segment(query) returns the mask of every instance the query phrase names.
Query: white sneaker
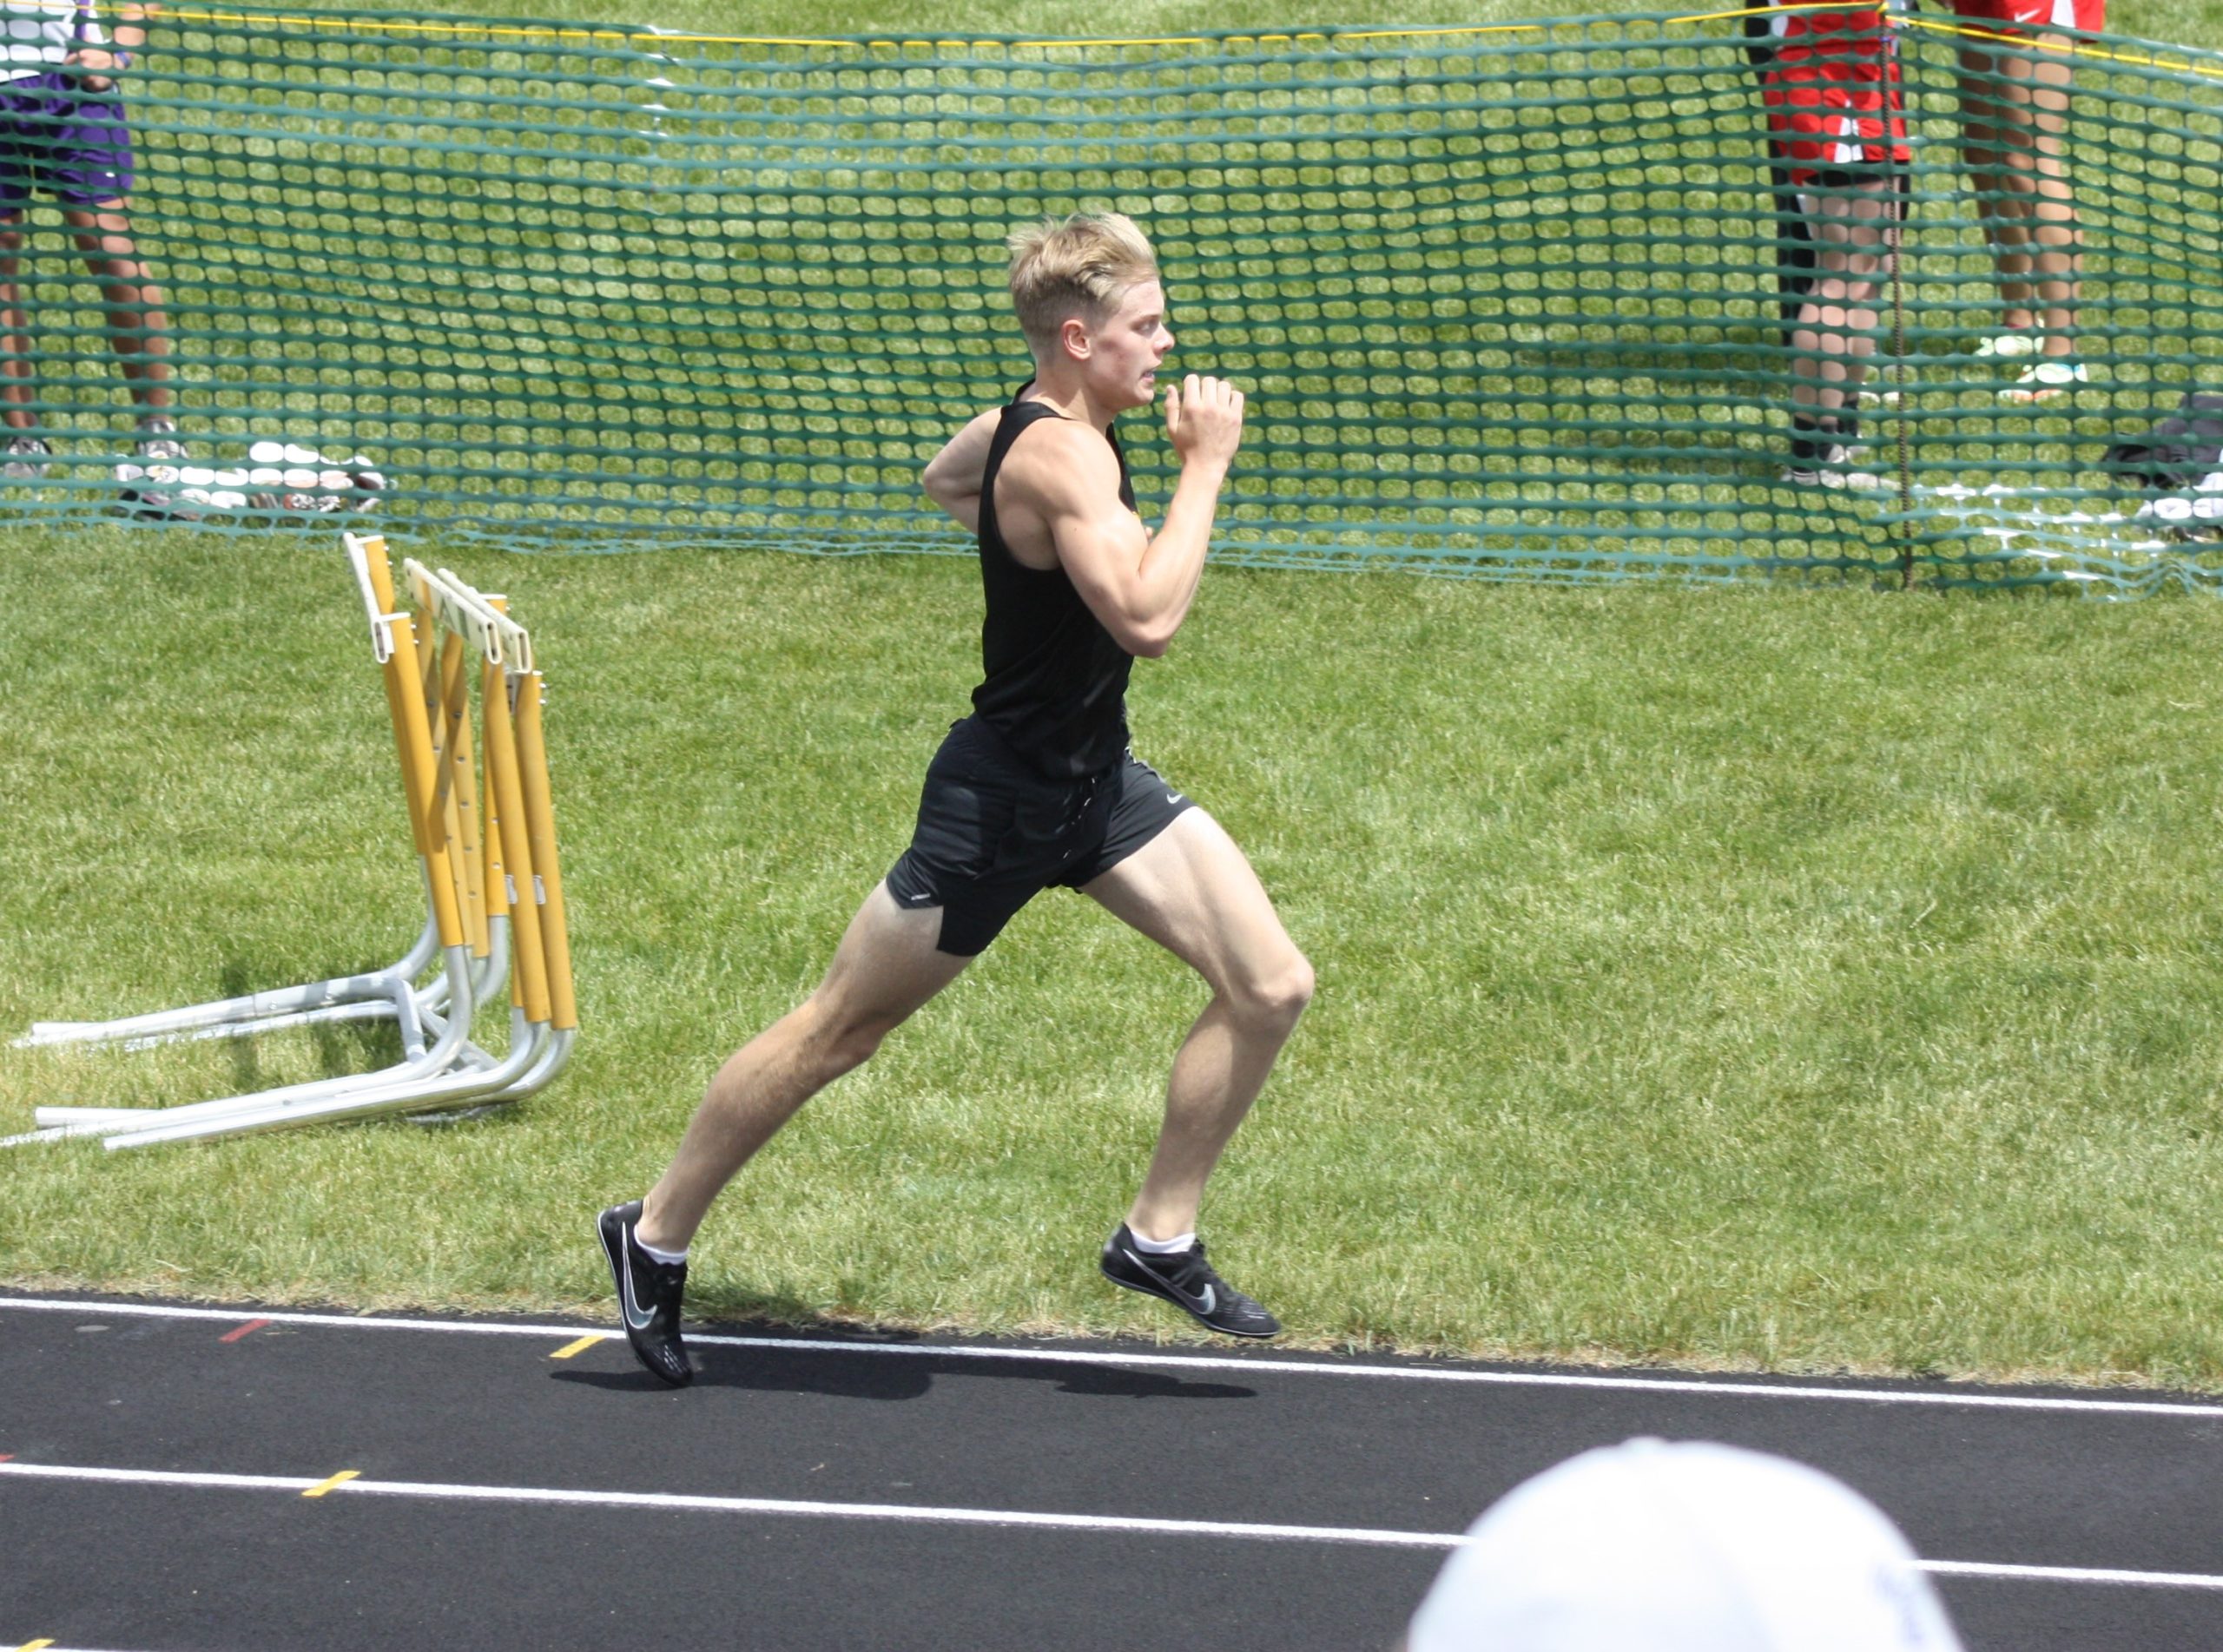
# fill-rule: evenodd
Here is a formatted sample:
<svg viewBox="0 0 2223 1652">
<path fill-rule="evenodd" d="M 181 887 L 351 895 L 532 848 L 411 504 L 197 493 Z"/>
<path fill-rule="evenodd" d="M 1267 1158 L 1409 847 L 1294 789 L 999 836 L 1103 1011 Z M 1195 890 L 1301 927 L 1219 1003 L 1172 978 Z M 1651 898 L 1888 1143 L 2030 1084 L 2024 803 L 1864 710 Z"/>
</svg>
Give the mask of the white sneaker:
<svg viewBox="0 0 2223 1652">
<path fill-rule="evenodd" d="M 1807 462 L 1794 461 L 1781 471 L 1781 479 L 1795 486 L 1855 490 L 1879 490 L 1885 484 L 1875 473 L 1851 469 L 1856 450 L 1849 445 L 1837 444 L 1824 448 L 1819 454 Z"/>
<path fill-rule="evenodd" d="M 1975 352 L 1976 357 L 1989 359 L 2018 358 L 2039 353 L 2042 347 L 2044 334 L 2039 331 L 2022 329 L 2007 331 L 1980 340 Z"/>
<path fill-rule="evenodd" d="M 0 476 L 11 480 L 27 480 L 36 478 L 43 473 L 52 458 L 50 445 L 41 438 L 20 433 L 10 438 L 4 449 L 0 451 Z"/>
<path fill-rule="evenodd" d="M 140 420 L 135 449 L 140 460 L 146 464 L 179 464 L 187 462 L 188 455 L 185 446 L 177 438 L 175 423 L 167 416 L 155 415 Z"/>
<path fill-rule="evenodd" d="M 1999 400 L 2018 404 L 2033 404 L 2055 399 L 2090 381 L 2084 364 L 2060 357 L 2042 360 L 2025 369 L 2014 383 L 1998 391 Z"/>
</svg>

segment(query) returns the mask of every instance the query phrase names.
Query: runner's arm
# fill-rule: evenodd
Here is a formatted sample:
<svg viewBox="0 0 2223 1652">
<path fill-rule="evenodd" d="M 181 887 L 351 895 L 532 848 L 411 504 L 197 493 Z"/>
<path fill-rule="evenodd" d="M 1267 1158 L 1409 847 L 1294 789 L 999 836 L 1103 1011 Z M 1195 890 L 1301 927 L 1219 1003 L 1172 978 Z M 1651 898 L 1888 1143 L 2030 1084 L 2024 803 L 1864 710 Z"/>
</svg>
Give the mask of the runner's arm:
<svg viewBox="0 0 2223 1652">
<path fill-rule="evenodd" d="M 924 490 L 934 502 L 970 532 L 978 534 L 982 487 L 989 451 L 1000 416 L 1000 410 L 991 410 L 969 421 L 927 465 L 920 478 Z"/>
<path fill-rule="evenodd" d="M 1175 493 L 1160 530 L 1153 536 L 1118 499 L 1118 463 L 1111 448 L 1089 431 L 1068 426 L 1052 427 L 1058 439 L 1035 446 L 1024 474 L 1063 566 L 1081 597 L 1122 648 L 1139 656 L 1161 657 L 1189 611 L 1201 577 L 1218 495 L 1240 436 L 1243 397 L 1222 382 L 1191 376 L 1184 390 L 1168 392 L 1169 431 L 1184 462 Z"/>
</svg>

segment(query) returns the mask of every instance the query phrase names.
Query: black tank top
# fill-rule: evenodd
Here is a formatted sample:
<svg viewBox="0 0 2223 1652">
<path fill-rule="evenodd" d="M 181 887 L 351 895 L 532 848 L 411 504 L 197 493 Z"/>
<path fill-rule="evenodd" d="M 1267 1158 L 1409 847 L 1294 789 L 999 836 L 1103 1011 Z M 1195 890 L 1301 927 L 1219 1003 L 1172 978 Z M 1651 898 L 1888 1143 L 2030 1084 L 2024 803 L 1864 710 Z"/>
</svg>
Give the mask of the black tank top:
<svg viewBox="0 0 2223 1652">
<path fill-rule="evenodd" d="M 1045 402 L 1016 400 L 1005 409 L 991 445 L 983 477 L 978 541 L 986 607 L 982 629 L 984 680 L 972 695 L 976 713 L 1036 771 L 1049 778 L 1071 779 L 1097 773 L 1118 759 L 1129 745 L 1123 697 L 1132 661 L 1081 598 L 1062 566 L 1037 570 L 1013 559 L 999 531 L 994 508 L 994 486 L 1004 458 L 1021 432 L 1040 419 L 1063 417 Z M 1105 433 L 1119 464 L 1119 500 L 1131 511 L 1136 502 L 1125 459 L 1109 428 Z"/>
</svg>

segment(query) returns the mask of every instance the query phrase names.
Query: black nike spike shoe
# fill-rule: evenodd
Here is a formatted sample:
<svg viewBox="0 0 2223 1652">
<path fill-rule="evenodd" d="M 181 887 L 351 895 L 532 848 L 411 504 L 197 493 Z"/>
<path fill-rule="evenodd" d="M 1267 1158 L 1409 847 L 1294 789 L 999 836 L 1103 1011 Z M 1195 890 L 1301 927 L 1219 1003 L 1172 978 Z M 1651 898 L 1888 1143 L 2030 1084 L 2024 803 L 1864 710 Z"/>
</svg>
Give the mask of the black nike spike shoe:
<svg viewBox="0 0 2223 1652">
<path fill-rule="evenodd" d="M 597 1222 L 600 1241 L 610 1263 L 629 1342 L 639 1363 L 661 1381 L 676 1387 L 688 1385 L 694 1375 L 680 1333 L 681 1304 L 687 1269 L 684 1263 L 663 1264 L 644 1253 L 634 1234 L 643 1208 L 638 1201 L 603 1210 Z"/>
<path fill-rule="evenodd" d="M 1122 1287 L 1160 1298 L 1180 1307 L 1209 1329 L 1223 1334 L 1255 1339 L 1272 1338 L 1283 1329 L 1279 1321 L 1255 1300 L 1228 1286 L 1207 1262 L 1204 1243 L 1197 1241 L 1185 1253 L 1153 1256 L 1136 1245 L 1131 1229 L 1123 1223 L 1104 1247 L 1100 1266 L 1105 1277 Z"/>
</svg>

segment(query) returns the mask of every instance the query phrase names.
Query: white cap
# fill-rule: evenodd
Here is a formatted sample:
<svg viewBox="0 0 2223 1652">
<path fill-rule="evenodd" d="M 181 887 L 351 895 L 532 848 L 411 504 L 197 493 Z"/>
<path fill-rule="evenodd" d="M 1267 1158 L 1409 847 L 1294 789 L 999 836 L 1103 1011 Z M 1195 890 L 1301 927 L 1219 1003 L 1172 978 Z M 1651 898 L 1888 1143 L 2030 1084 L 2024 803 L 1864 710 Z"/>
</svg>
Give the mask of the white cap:
<svg viewBox="0 0 2223 1652">
<path fill-rule="evenodd" d="M 1959 1641 L 1904 1537 L 1874 1504 L 1824 1473 L 1784 1458 L 1723 1445 L 1639 1439 L 1586 1452 L 1523 1483 L 1485 1512 L 1447 1563 L 1410 1624 L 1409 1652 L 1961 1652 Z"/>
</svg>

